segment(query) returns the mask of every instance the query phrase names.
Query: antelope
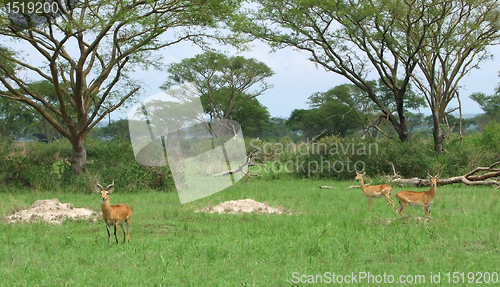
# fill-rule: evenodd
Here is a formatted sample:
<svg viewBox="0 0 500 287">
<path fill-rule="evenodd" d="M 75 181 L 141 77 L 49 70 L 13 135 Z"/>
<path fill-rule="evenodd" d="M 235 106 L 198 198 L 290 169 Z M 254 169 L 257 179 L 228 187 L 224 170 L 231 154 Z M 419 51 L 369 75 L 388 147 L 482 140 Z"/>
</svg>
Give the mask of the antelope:
<svg viewBox="0 0 500 287">
<path fill-rule="evenodd" d="M 424 207 L 424 209 L 426 216 L 430 216 L 431 206 L 436 194 L 437 178 L 439 177 L 439 173 L 433 177 L 428 173 L 428 177 L 430 180 L 430 189 L 426 191 L 418 192 L 405 190 L 400 192 L 395 195 L 400 205 L 394 212 L 401 214 L 407 206 L 407 205 Z"/>
<path fill-rule="evenodd" d="M 372 198 L 379 198 L 383 196 L 386 198 L 387 202 L 387 209 L 391 204 L 394 211 L 394 205 L 393 201 L 390 197 L 392 189 L 390 185 L 386 185 L 366 186 L 363 181 L 363 177 L 366 173 L 365 171 L 363 174 L 357 173 L 357 175 L 355 179 L 360 181 L 360 185 L 363 192 L 368 199 L 369 210 L 371 213 L 372 209 Z"/>
<path fill-rule="evenodd" d="M 114 224 L 114 233 L 117 245 L 119 242 L 117 236 L 117 225 L 120 225 L 124 233 L 124 244 L 127 237 L 130 243 L 129 233 L 131 212 L 131 208 L 125 204 L 120 204 L 113 206 L 110 205 L 110 201 L 109 194 L 115 189 L 111 188 L 114 184 L 114 181 L 104 189 L 98 182 L 97 185 L 101 190 L 99 193 L 101 194 L 101 205 L 102 215 L 103 219 L 106 224 L 108 235 L 108 244 L 110 244 L 110 226 Z M 124 223 L 126 223 L 126 228 L 124 227 Z"/>
</svg>

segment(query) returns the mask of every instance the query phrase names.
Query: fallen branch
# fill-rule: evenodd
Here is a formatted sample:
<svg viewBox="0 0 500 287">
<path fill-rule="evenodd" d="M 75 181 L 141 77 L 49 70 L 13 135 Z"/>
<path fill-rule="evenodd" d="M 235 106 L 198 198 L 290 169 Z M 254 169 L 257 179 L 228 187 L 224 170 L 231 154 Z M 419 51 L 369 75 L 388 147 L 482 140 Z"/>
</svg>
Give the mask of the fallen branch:
<svg viewBox="0 0 500 287">
<path fill-rule="evenodd" d="M 445 185 L 457 183 L 463 183 L 467 185 L 495 185 L 500 189 L 500 182 L 494 178 L 500 176 L 500 169 L 495 167 L 500 164 L 500 160 L 487 167 L 478 167 L 464 175 L 458 176 L 442 179 L 437 180 L 437 185 Z M 390 181 L 397 183 L 401 186 L 407 185 L 422 186 L 428 186 L 430 183 L 430 181 L 426 179 L 414 178 L 409 179 L 397 178 L 390 178 Z M 479 172 L 488 172 L 480 175 L 474 175 Z"/>
<path fill-rule="evenodd" d="M 353 185 L 348 187 L 351 189 L 352 188 L 361 188 L 361 186 L 359 185 Z M 366 186 L 370 186 L 370 184 L 368 183 L 366 184 L 364 185 Z"/>
<path fill-rule="evenodd" d="M 332 187 L 330 186 L 323 186 L 319 185 L 319 188 L 322 189 L 332 189 Z"/>
<path fill-rule="evenodd" d="M 260 177 L 260 175 L 254 174 L 249 173 L 249 172 L 244 170 L 243 168 L 248 165 L 249 166 L 253 166 L 256 164 L 250 164 L 252 158 L 255 153 L 259 151 L 260 150 L 256 149 L 247 156 L 246 159 L 238 168 L 231 170 L 226 171 L 218 174 L 214 174 L 214 176 L 224 176 L 237 173 L 238 172 L 242 172 L 246 175 L 251 176 L 256 176 Z"/>
</svg>

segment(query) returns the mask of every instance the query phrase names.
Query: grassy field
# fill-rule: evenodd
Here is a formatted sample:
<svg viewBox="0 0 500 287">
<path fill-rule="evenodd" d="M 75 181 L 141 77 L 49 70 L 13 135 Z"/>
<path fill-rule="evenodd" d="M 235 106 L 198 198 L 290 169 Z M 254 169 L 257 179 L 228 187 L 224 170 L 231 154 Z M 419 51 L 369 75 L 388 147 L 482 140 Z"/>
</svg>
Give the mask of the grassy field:
<svg viewBox="0 0 500 287">
<path fill-rule="evenodd" d="M 67 221 L 62 225 L 50 225 L 45 223 L 17 224 L 0 223 L 0 280 L 2 286 L 296 286 L 309 281 L 329 283 L 335 278 L 357 282 L 356 286 L 372 286 L 376 282 L 396 282 L 398 286 L 414 285 L 399 281 L 421 282 L 417 285 L 449 285 L 448 280 L 461 283 L 452 286 L 468 286 L 471 279 L 475 282 L 498 281 L 500 246 L 500 228 L 499 191 L 490 187 L 445 186 L 438 188 L 430 220 L 424 220 L 424 208 L 408 207 L 403 218 L 386 209 L 386 201 L 382 198 L 373 200 L 373 212 L 369 213 L 366 198 L 359 189 L 347 189 L 356 182 L 335 182 L 324 180 L 297 179 L 287 180 L 244 179 L 233 187 L 201 200 L 181 205 L 176 194 L 141 190 L 137 193 L 121 193 L 118 187 L 111 196 L 111 204 L 126 203 L 132 207 L 131 244 L 108 245 L 105 226 L 101 219 L 94 223 L 88 220 Z M 29 207 L 35 200 L 55 198 L 78 207 L 100 208 L 99 195 L 40 192 L 32 190 L 16 190 L 4 188 L 0 193 L 0 211 L 5 215 L 17 209 Z M 250 198 L 293 211 L 293 215 L 236 214 L 208 214 L 194 211 L 223 201 Z M 317 185 L 330 185 L 334 189 L 319 189 Z M 337 276 L 355 274 L 354 278 Z M 394 193 L 403 189 L 394 187 L 392 199 Z"/>
</svg>

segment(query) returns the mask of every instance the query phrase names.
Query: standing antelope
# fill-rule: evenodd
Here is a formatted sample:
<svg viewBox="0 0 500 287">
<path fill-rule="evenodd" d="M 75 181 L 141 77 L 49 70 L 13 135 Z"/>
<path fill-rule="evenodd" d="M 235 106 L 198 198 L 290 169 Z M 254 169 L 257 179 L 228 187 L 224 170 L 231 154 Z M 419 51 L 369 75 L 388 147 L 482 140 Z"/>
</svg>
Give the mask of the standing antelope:
<svg viewBox="0 0 500 287">
<path fill-rule="evenodd" d="M 395 195 L 400 205 L 395 211 L 397 213 L 398 211 L 400 215 L 407 206 L 407 205 L 414 206 L 424 206 L 425 213 L 428 217 L 430 215 L 431 207 L 436 194 L 437 178 L 439 177 L 439 173 L 433 177 L 428 173 L 428 177 L 430 180 L 430 189 L 426 191 L 419 192 L 411 191 L 401 191 Z"/>
<path fill-rule="evenodd" d="M 365 172 L 362 174 L 357 173 L 356 180 L 360 180 L 360 185 L 363 192 L 368 199 L 369 211 L 372 211 L 372 198 L 379 198 L 383 196 L 386 198 L 387 202 L 387 209 L 391 204 L 394 211 L 394 204 L 390 197 L 392 189 L 389 185 L 384 185 L 368 186 L 364 185 L 363 176 L 367 173 Z"/>
<path fill-rule="evenodd" d="M 114 181 L 104 189 L 98 182 L 97 185 L 101 190 L 99 193 L 101 194 L 101 202 L 102 216 L 106 225 L 107 230 L 108 234 L 108 244 L 110 244 L 110 226 L 114 224 L 114 233 L 117 245 L 119 244 L 117 236 L 117 225 L 120 225 L 124 233 L 124 242 L 128 237 L 128 242 L 130 242 L 129 233 L 131 212 L 131 208 L 125 204 L 120 204 L 113 206 L 110 205 L 110 199 L 108 195 L 114 190 L 110 188 L 114 185 Z M 126 228 L 124 227 L 124 223 L 126 223 Z"/>
</svg>

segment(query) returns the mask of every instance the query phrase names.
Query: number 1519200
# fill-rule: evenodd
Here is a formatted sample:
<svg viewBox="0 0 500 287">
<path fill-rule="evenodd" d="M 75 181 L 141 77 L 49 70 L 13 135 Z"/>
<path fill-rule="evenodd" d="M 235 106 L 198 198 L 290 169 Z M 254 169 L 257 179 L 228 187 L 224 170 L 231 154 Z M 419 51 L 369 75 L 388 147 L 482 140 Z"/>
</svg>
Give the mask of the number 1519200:
<svg viewBox="0 0 500 287">
<path fill-rule="evenodd" d="M 20 14 L 39 14 L 56 13 L 60 10 L 57 2 L 53 2 L 31 1 L 15 2 L 17 1 L 8 1 L 5 5 L 5 12 L 9 13 Z"/>
<path fill-rule="evenodd" d="M 497 272 L 475 272 L 477 273 L 471 272 L 449 272 L 444 274 L 447 279 L 448 283 L 481 283 L 479 284 L 498 283 L 499 281 L 499 276 Z"/>
</svg>

